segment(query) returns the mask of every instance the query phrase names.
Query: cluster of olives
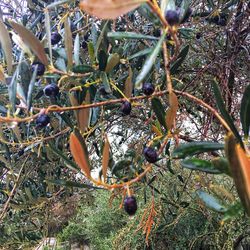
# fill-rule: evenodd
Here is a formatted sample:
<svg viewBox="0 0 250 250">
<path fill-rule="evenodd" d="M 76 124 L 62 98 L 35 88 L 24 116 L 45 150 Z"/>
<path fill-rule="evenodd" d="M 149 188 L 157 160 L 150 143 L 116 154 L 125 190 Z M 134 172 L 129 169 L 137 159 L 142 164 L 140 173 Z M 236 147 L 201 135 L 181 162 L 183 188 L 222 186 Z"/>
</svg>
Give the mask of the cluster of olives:
<svg viewBox="0 0 250 250">
<path fill-rule="evenodd" d="M 125 198 L 124 203 L 124 208 L 127 213 L 131 216 L 135 214 L 137 210 L 137 202 L 135 197 L 133 196 L 129 196 Z M 156 150 L 151 147 L 145 147 L 143 151 L 145 158 L 148 162 L 153 163 L 157 161 L 157 154 Z M 55 84 L 54 83 L 47 85 L 43 90 L 44 94 L 49 97 L 54 97 L 58 95 L 59 93 L 59 87 Z M 50 122 L 50 117 L 46 114 L 40 114 L 36 119 L 36 128 L 40 129 L 46 127 Z M 142 89 L 144 94 L 148 96 L 152 95 L 154 93 L 155 89 L 154 85 L 151 83 L 144 83 Z M 132 107 L 130 102 L 128 101 L 124 101 L 120 109 L 121 113 L 125 116 L 130 114 Z M 39 76 L 43 75 L 45 71 L 45 67 L 42 63 L 38 62 L 33 62 L 32 67 L 33 71 L 36 66 L 37 68 L 37 75 Z M 53 33 L 51 37 L 53 40 L 53 42 L 51 42 L 53 45 L 57 43 L 61 40 L 61 36 L 57 33 Z"/>
<path fill-rule="evenodd" d="M 58 95 L 59 93 L 59 87 L 55 84 L 48 84 L 43 90 L 44 94 L 49 97 L 54 97 Z M 50 119 L 48 115 L 44 114 L 42 114 L 38 116 L 36 120 L 36 126 L 37 128 L 41 128 L 45 127 L 50 123 Z"/>
<path fill-rule="evenodd" d="M 137 202 L 135 197 L 133 196 L 129 196 L 125 198 L 124 203 L 124 210 L 131 216 L 135 214 L 137 210 Z M 154 148 L 150 147 L 145 147 L 143 151 L 144 156 L 146 160 L 150 163 L 154 163 L 158 160 L 158 156 L 156 151 Z M 151 83 L 144 83 L 142 89 L 144 94 L 148 96 L 152 95 L 154 93 L 155 89 L 154 85 Z M 126 101 L 122 104 L 121 110 L 124 115 L 126 115 L 130 114 L 131 110 L 131 106 L 130 102 Z"/>
<path fill-rule="evenodd" d="M 125 198 L 124 203 L 124 210 L 131 216 L 135 214 L 137 210 L 137 205 L 136 198 L 133 196 L 129 196 Z M 158 157 L 157 153 L 155 149 L 151 147 L 145 147 L 143 151 L 143 153 L 145 157 L 146 160 L 151 163 L 155 163 L 158 159 Z"/>
<path fill-rule="evenodd" d="M 142 89 L 144 94 L 148 96 L 152 95 L 155 90 L 155 88 L 153 84 L 151 83 L 144 83 Z M 130 102 L 128 101 L 124 101 L 122 104 L 121 108 L 120 109 L 121 113 L 125 116 L 130 114 L 132 107 Z"/>
<path fill-rule="evenodd" d="M 56 97 L 59 93 L 59 88 L 56 84 L 52 83 L 45 86 L 45 87 L 43 90 L 44 94 L 49 97 Z M 36 127 L 40 129 L 47 126 L 50 122 L 50 120 L 49 116 L 45 114 L 40 114 L 36 119 Z M 45 65 L 40 62 L 34 62 L 31 67 L 33 72 L 36 66 L 37 68 L 37 76 L 40 76 L 44 74 L 45 70 Z"/>
</svg>

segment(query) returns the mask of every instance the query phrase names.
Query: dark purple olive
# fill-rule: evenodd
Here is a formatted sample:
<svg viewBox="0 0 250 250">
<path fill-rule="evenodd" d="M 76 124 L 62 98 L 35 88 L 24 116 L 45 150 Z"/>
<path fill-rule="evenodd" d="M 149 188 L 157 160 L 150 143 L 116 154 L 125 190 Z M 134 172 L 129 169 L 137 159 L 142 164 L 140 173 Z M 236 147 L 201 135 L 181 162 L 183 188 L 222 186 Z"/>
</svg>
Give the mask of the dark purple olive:
<svg viewBox="0 0 250 250">
<path fill-rule="evenodd" d="M 45 127 L 50 123 L 50 119 L 48 115 L 44 114 L 42 114 L 38 116 L 36 120 L 36 126 L 37 128 L 41 128 Z"/>
<path fill-rule="evenodd" d="M 143 153 L 145 157 L 146 160 L 151 163 L 155 163 L 157 160 L 158 156 L 156 150 L 150 147 L 145 147 L 143 151 Z"/>
<path fill-rule="evenodd" d="M 129 196 L 125 198 L 124 203 L 124 210 L 131 216 L 135 214 L 137 210 L 137 205 L 136 198 L 133 196 Z"/>
<path fill-rule="evenodd" d="M 42 76 L 44 74 L 45 70 L 45 65 L 39 62 L 34 62 L 31 67 L 32 69 L 32 73 L 35 69 L 35 68 L 37 64 L 37 76 Z"/>
<path fill-rule="evenodd" d="M 59 94 L 59 87 L 55 84 L 50 84 L 46 86 L 45 85 L 44 91 L 43 89 L 45 95 L 48 96 L 55 96 Z"/>
<path fill-rule="evenodd" d="M 177 11 L 173 10 L 167 10 L 165 14 L 165 18 L 169 24 L 170 25 L 172 26 L 178 24 L 179 22 L 179 13 L 178 15 Z"/>
<path fill-rule="evenodd" d="M 120 109 L 123 115 L 126 116 L 124 115 L 129 115 L 131 111 L 132 107 L 130 102 L 126 101 L 125 100 L 122 104 L 121 108 Z"/>
<path fill-rule="evenodd" d="M 143 83 L 143 85 L 142 89 L 144 94 L 148 96 L 153 94 L 153 93 L 155 90 L 155 88 L 153 84 L 151 83 Z"/>
<path fill-rule="evenodd" d="M 55 32 L 51 34 L 51 44 L 54 45 L 58 43 L 59 43 L 62 38 L 60 34 L 56 32 Z"/>
</svg>

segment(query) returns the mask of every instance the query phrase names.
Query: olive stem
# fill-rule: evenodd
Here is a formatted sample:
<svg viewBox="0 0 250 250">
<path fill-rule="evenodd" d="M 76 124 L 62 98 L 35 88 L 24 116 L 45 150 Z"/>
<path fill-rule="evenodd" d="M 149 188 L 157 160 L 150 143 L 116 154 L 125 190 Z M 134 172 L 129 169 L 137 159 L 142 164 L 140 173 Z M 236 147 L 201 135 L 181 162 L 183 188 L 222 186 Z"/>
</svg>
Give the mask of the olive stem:
<svg viewBox="0 0 250 250">
<path fill-rule="evenodd" d="M 96 180 L 92 177 L 86 177 L 91 181 L 95 184 L 95 185 L 104 187 L 105 188 L 110 190 L 112 189 L 123 188 L 127 186 L 127 187 L 137 182 L 141 179 L 152 169 L 152 165 L 150 164 L 148 165 L 147 165 L 144 171 L 139 175 L 133 179 L 127 182 L 126 182 L 119 184 L 108 184 L 101 181 L 98 181 Z"/>
</svg>

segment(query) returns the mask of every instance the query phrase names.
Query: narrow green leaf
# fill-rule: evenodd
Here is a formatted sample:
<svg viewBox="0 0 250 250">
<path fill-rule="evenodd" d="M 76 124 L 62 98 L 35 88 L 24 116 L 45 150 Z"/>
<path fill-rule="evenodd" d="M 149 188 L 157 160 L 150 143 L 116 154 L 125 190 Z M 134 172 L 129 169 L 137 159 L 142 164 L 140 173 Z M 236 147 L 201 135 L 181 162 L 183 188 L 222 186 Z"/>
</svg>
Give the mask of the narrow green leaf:
<svg viewBox="0 0 250 250">
<path fill-rule="evenodd" d="M 154 96 L 151 100 L 152 108 L 156 115 L 158 120 L 163 127 L 167 130 L 166 119 L 165 120 L 166 114 L 165 110 L 159 98 L 155 97 Z"/>
<path fill-rule="evenodd" d="M 27 95 L 27 106 L 28 110 L 30 110 L 32 103 L 32 94 L 35 83 L 36 82 L 37 70 L 38 65 L 36 65 L 35 70 L 33 72 L 32 77 L 30 81 Z"/>
<path fill-rule="evenodd" d="M 26 104 L 27 102 L 27 95 L 26 96 L 25 93 L 24 87 L 25 86 L 21 85 L 21 83 L 17 82 L 17 92 L 16 92 L 18 96 L 22 98 L 23 99 Z M 28 89 L 26 93 L 26 95 L 28 93 Z"/>
<path fill-rule="evenodd" d="M 209 7 L 213 9 L 215 5 L 214 4 L 213 0 L 207 0 Z"/>
<path fill-rule="evenodd" d="M 215 168 L 219 170 L 221 172 L 226 174 L 230 176 L 232 176 L 230 169 L 229 163 L 227 159 L 223 157 L 215 157 L 217 158 L 213 158 L 211 161 Z"/>
<path fill-rule="evenodd" d="M 76 65 L 78 66 L 74 66 L 72 69 L 73 72 L 76 73 L 82 73 L 80 74 L 87 73 L 95 71 L 94 70 L 91 66 L 87 65 Z"/>
<path fill-rule="evenodd" d="M 8 31 L 5 26 L 3 22 L 0 17 L 0 34 L 1 34 L 0 38 L 0 42 L 2 46 L 3 52 L 4 50 L 5 59 L 7 63 L 8 73 L 10 75 L 12 71 L 12 46 L 10 37 Z"/>
<path fill-rule="evenodd" d="M 67 164 L 66 166 L 70 169 L 74 171 L 78 171 L 76 172 L 80 173 L 80 170 L 78 166 L 65 155 L 65 153 L 57 149 L 53 144 L 49 142 L 48 144 L 51 150 L 65 161 Z"/>
<path fill-rule="evenodd" d="M 143 80 L 144 80 L 147 75 L 150 71 L 153 66 L 158 55 L 162 47 L 162 43 L 164 42 L 166 33 L 164 32 L 150 55 L 146 60 L 143 66 L 141 71 L 137 77 L 136 79 L 135 88 L 140 89 L 141 89 Z"/>
<path fill-rule="evenodd" d="M 193 142 L 182 144 L 181 144 L 173 151 L 172 156 L 174 158 L 183 158 L 197 154 L 206 152 L 210 152 L 218 150 L 223 150 L 224 148 L 224 144 L 213 142 L 203 141 L 205 142 Z"/>
<path fill-rule="evenodd" d="M 101 71 L 105 71 L 105 69 L 107 65 L 107 58 L 108 60 L 106 52 L 104 50 L 100 50 L 100 52 L 98 53 L 99 69 Z"/>
<path fill-rule="evenodd" d="M 64 40 L 67 56 L 67 62 L 68 69 L 72 68 L 73 62 L 73 47 L 72 34 L 70 26 L 70 22 L 69 18 L 66 18 L 64 22 L 65 32 Z"/>
<path fill-rule="evenodd" d="M 119 40 L 120 39 L 141 39 L 154 40 L 158 40 L 158 38 L 153 36 L 145 35 L 139 33 L 131 32 L 108 32 L 107 35 L 108 38 L 111 38 Z"/>
<path fill-rule="evenodd" d="M 190 8 L 191 0 L 184 0 L 186 1 L 182 1 L 180 8 L 180 11 L 179 18 L 181 21 L 182 22 L 185 18 L 187 14 L 188 10 L 189 6 Z"/>
<path fill-rule="evenodd" d="M 151 53 L 153 49 L 151 48 L 147 48 L 143 50 L 141 50 L 138 52 L 132 55 L 127 58 L 129 60 L 131 60 L 138 57 L 150 54 Z"/>
<path fill-rule="evenodd" d="M 96 107 L 91 109 L 91 113 L 90 126 L 91 126 L 93 127 L 98 121 L 100 117 L 101 112 L 101 108 L 100 107 Z"/>
<path fill-rule="evenodd" d="M 108 25 L 110 22 L 111 21 L 106 21 L 100 34 L 97 40 L 95 50 L 95 56 L 98 57 L 99 49 L 101 46 L 100 46 L 105 36 L 105 34 L 107 34 Z"/>
<path fill-rule="evenodd" d="M 226 220 L 234 219 L 238 216 L 244 212 L 244 208 L 241 202 L 237 202 L 227 208 L 227 210 L 224 215 L 223 217 L 223 221 L 228 221 Z"/>
<path fill-rule="evenodd" d="M 242 98 L 241 105 L 240 114 L 241 122 L 245 138 L 247 139 L 249 137 L 250 123 L 250 86 L 249 84 L 246 88 Z"/>
<path fill-rule="evenodd" d="M 50 20 L 49 11 L 45 11 L 45 26 L 47 39 L 49 52 L 50 58 L 50 62 L 53 66 L 52 48 L 51 41 L 51 29 Z"/>
<path fill-rule="evenodd" d="M 125 82 L 124 93 L 126 97 L 130 98 L 132 96 L 133 88 L 133 84 L 132 80 L 133 76 L 133 72 L 130 66 L 129 67 L 129 73 L 127 78 Z"/>
<path fill-rule="evenodd" d="M 118 171 L 122 170 L 129 167 L 132 163 L 130 160 L 122 160 L 118 162 L 113 166 L 113 167 L 111 171 L 112 174 L 116 175 Z"/>
<path fill-rule="evenodd" d="M 53 179 L 47 179 L 46 182 L 49 183 L 56 185 L 67 187 L 74 187 L 79 188 L 100 189 L 104 189 L 99 187 L 98 187 L 82 183 L 70 181 L 68 181 L 60 179 L 56 179 L 52 180 Z"/>
<path fill-rule="evenodd" d="M 109 80 L 106 73 L 105 72 L 101 72 L 101 76 L 102 82 L 106 92 L 108 93 L 112 93 L 112 89 L 111 91 Z"/>
<path fill-rule="evenodd" d="M 212 83 L 214 93 L 216 101 L 217 106 L 219 109 L 223 117 L 232 131 L 235 136 L 240 144 L 243 149 L 244 147 L 244 145 L 238 131 L 235 126 L 232 118 L 227 111 L 225 106 L 224 103 L 219 87 L 216 81 L 214 80 Z"/>
<path fill-rule="evenodd" d="M 11 82 L 8 86 L 8 88 L 9 98 L 12 106 L 12 110 L 14 113 L 15 109 L 16 101 L 17 85 L 17 79 L 19 75 L 20 67 L 22 60 L 23 60 L 24 52 L 22 51 L 20 56 L 18 65 L 12 77 Z"/>
<path fill-rule="evenodd" d="M 72 124 L 72 119 L 69 118 L 68 114 L 64 113 L 59 113 L 59 115 L 66 124 L 71 128 L 75 127 L 74 126 L 73 122 Z"/>
<path fill-rule="evenodd" d="M 201 190 L 199 190 L 196 192 L 198 196 L 204 203 L 207 207 L 216 211 L 219 212 L 223 213 L 227 211 L 226 207 L 221 204 L 220 203 L 218 200 L 209 194 Z"/>
<path fill-rule="evenodd" d="M 109 73 L 118 63 L 119 65 L 120 60 L 120 57 L 118 53 L 113 53 L 115 54 L 111 54 L 108 59 L 107 66 L 106 64 L 105 72 Z"/>
<path fill-rule="evenodd" d="M 27 61 L 23 60 L 20 64 L 20 73 L 19 75 L 21 79 L 20 78 L 20 82 L 19 82 L 23 90 L 25 99 L 26 101 L 27 99 L 29 85 L 32 77 L 32 71 L 30 69 L 30 65 Z"/>
<path fill-rule="evenodd" d="M 62 0 L 60 1 L 56 1 L 48 5 L 46 8 L 50 10 L 51 9 L 58 7 L 60 5 L 74 1 L 72 0 Z"/>
<path fill-rule="evenodd" d="M 181 51 L 176 60 L 173 64 L 170 69 L 170 73 L 173 74 L 174 74 L 178 71 L 177 70 L 181 65 L 184 61 L 188 53 L 189 49 L 189 45 L 188 45 L 184 47 Z"/>
<path fill-rule="evenodd" d="M 212 174 L 220 174 L 221 172 L 217 169 L 215 167 L 210 161 L 203 160 L 196 158 L 191 158 L 193 159 L 189 159 L 181 161 L 181 165 L 182 167 L 194 170 L 196 170 Z"/>
<path fill-rule="evenodd" d="M 88 42 L 88 51 L 90 59 L 91 64 L 93 64 L 95 60 L 95 53 L 94 46 L 92 42 Z"/>
<path fill-rule="evenodd" d="M 197 31 L 193 28 L 179 28 L 178 31 L 180 34 L 180 36 L 186 39 L 191 39 L 194 35 L 196 32 Z"/>
<path fill-rule="evenodd" d="M 80 64 L 79 57 L 80 45 L 80 41 L 79 34 L 77 34 L 74 40 L 74 61 L 75 65 L 79 65 Z"/>
<path fill-rule="evenodd" d="M 48 65 L 48 61 L 47 56 L 45 53 L 44 47 L 42 44 L 38 39 L 32 32 L 22 25 L 19 24 L 12 21 L 9 21 L 9 22 L 15 31 L 19 34 L 23 41 L 36 55 L 42 63 L 46 66 Z"/>
<path fill-rule="evenodd" d="M 60 70 L 64 72 L 68 71 L 67 70 L 67 67 L 65 61 L 66 60 L 61 57 L 58 57 L 55 62 L 55 66 Z"/>
</svg>

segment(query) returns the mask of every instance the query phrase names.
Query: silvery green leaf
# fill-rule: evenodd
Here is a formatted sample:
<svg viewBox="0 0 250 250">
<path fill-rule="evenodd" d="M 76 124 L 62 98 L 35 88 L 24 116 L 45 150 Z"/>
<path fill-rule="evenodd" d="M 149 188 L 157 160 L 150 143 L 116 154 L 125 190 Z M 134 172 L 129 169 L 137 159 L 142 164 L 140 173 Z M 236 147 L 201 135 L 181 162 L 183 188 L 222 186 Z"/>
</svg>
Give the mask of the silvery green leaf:
<svg viewBox="0 0 250 250">
<path fill-rule="evenodd" d="M 153 66 L 158 55 L 162 47 L 162 43 L 164 42 L 166 33 L 164 32 L 152 52 L 146 60 L 143 66 L 141 71 L 137 77 L 136 79 L 135 88 L 140 89 L 142 86 L 142 82 L 148 74 Z"/>
<path fill-rule="evenodd" d="M 77 34 L 74 40 L 74 59 L 75 65 L 79 65 L 80 63 L 79 59 L 80 43 L 79 34 Z"/>
</svg>

